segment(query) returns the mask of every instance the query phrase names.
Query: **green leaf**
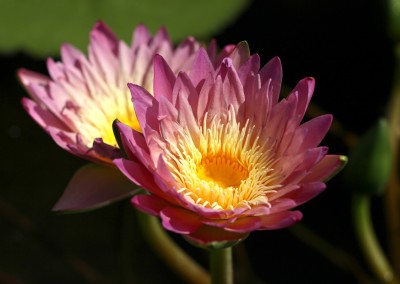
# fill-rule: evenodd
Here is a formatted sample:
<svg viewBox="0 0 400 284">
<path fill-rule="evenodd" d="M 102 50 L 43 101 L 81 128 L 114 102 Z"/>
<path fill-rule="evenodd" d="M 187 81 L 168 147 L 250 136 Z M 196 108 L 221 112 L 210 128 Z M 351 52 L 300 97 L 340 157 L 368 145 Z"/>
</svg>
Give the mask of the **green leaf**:
<svg viewBox="0 0 400 284">
<path fill-rule="evenodd" d="M 21 50 L 37 56 L 46 56 L 58 54 L 60 45 L 65 42 L 71 43 L 80 49 L 85 50 L 88 43 L 89 32 L 96 21 L 102 20 L 113 29 L 118 36 L 126 41 L 130 42 L 133 29 L 138 23 L 143 23 L 154 32 L 161 26 L 166 26 L 170 35 L 175 42 L 183 39 L 190 35 L 203 40 L 209 39 L 213 35 L 220 31 L 238 16 L 249 2 L 245 0 L 197 0 L 193 1 L 179 0 L 151 0 L 143 1 L 121 0 L 27 0 L 0 0 L 0 52 L 11 52 L 17 50 Z"/>
</svg>

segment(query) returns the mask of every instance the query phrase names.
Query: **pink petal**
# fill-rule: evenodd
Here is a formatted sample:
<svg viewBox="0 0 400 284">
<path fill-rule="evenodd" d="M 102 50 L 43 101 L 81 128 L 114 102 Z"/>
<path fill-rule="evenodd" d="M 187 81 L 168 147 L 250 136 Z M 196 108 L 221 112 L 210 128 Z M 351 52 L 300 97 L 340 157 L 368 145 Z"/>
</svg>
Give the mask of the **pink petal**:
<svg viewBox="0 0 400 284">
<path fill-rule="evenodd" d="M 285 157 L 279 162 L 279 170 L 282 175 L 277 182 L 283 184 L 295 184 L 305 177 L 318 162 L 326 155 L 328 150 L 327 147 L 317 147 L 319 148 L 310 149 L 304 152 L 297 155 L 293 155 Z"/>
<path fill-rule="evenodd" d="M 286 196 L 270 201 L 271 207 L 269 214 L 272 214 L 283 211 L 286 211 L 295 207 L 298 205 L 295 201 L 289 198 L 287 198 L 287 194 Z M 289 195 L 292 191 L 296 191 L 299 188 L 301 187 L 297 186 L 296 187 L 292 187 L 292 190 L 289 191 Z"/>
<path fill-rule="evenodd" d="M 102 25 L 100 30 L 93 30 L 91 34 L 91 39 L 89 49 L 89 59 L 92 64 L 94 64 L 101 73 L 103 78 L 108 82 L 114 85 L 117 83 L 118 72 L 119 70 L 117 56 L 118 40 L 112 35 L 111 37 L 112 32 L 108 30 L 109 29 Z"/>
<path fill-rule="evenodd" d="M 155 55 L 154 58 L 154 95 L 156 99 L 159 99 L 159 96 L 163 96 L 172 102 L 172 90 L 176 79 L 173 72 L 165 61 L 164 58 L 159 55 Z"/>
<path fill-rule="evenodd" d="M 232 44 L 228 45 L 226 45 L 220 52 L 220 53 L 215 56 L 211 57 L 211 54 L 209 53 L 210 54 L 210 58 L 212 62 L 214 67 L 217 68 L 222 62 L 226 57 L 231 57 L 236 47 L 236 45 Z"/>
<path fill-rule="evenodd" d="M 239 77 L 242 84 L 243 85 L 245 85 L 246 82 L 248 77 L 251 75 L 257 74 L 259 70 L 260 66 L 260 58 L 258 54 L 254 54 L 256 55 L 252 55 L 242 66 L 241 65 L 237 72 Z"/>
<path fill-rule="evenodd" d="M 163 199 L 155 195 L 149 195 L 141 194 L 133 197 L 131 201 L 134 206 L 135 206 L 142 211 L 146 213 L 151 215 L 158 216 L 160 215 L 160 211 L 169 206 L 171 205 Z"/>
<path fill-rule="evenodd" d="M 195 58 L 195 55 L 194 57 L 196 51 L 199 47 L 199 43 L 195 41 L 194 37 L 189 37 L 177 46 L 173 55 L 171 59 L 170 65 L 172 70 L 176 71 L 179 70 L 189 70 L 192 65 Z"/>
<path fill-rule="evenodd" d="M 164 28 L 159 29 L 158 31 L 151 41 L 150 46 L 150 47 L 152 50 L 156 50 L 157 48 L 165 43 L 167 43 L 170 47 L 171 50 L 172 48 L 172 44 L 166 28 L 162 27 Z"/>
<path fill-rule="evenodd" d="M 266 84 L 270 79 L 271 81 L 271 88 L 269 93 L 271 97 L 271 100 L 273 105 L 277 103 L 278 101 L 281 87 L 282 79 L 282 66 L 279 57 L 274 57 L 261 69 L 259 73 L 261 78 L 261 81 L 262 85 Z"/>
<path fill-rule="evenodd" d="M 223 92 L 223 85 L 221 77 L 219 76 L 209 92 L 208 102 L 207 106 L 208 118 L 210 121 L 216 117 L 218 118 L 226 116 L 228 106 L 226 101 L 225 100 Z"/>
<path fill-rule="evenodd" d="M 198 95 L 196 90 L 189 77 L 186 73 L 180 72 L 178 75 L 177 79 L 173 88 L 173 95 L 172 104 L 176 105 L 177 99 L 179 95 L 180 94 L 184 95 L 187 99 L 190 104 L 190 105 L 193 110 L 197 110 L 198 104 Z"/>
<path fill-rule="evenodd" d="M 292 117 L 296 107 L 296 100 L 290 100 L 282 99 L 278 104 L 273 107 L 271 112 L 269 121 L 265 122 L 264 121 L 265 127 L 261 137 L 262 140 L 267 139 L 270 137 L 277 143 L 281 143 L 282 139 L 284 136 L 289 125 L 292 121 Z M 258 106 L 259 109 L 252 113 L 258 114 L 262 112 L 261 106 Z"/>
<path fill-rule="evenodd" d="M 294 116 L 299 124 L 303 118 L 306 110 L 313 94 L 315 86 L 315 82 L 314 78 L 309 77 L 299 81 L 288 97 L 289 100 L 291 96 L 297 95 L 296 96 L 298 97 L 298 101 L 295 115 Z"/>
<path fill-rule="evenodd" d="M 160 121 L 167 118 L 170 120 L 175 121 L 178 119 L 178 111 L 172 103 L 168 99 L 164 97 L 160 97 L 159 101 L 158 99 L 159 104 L 159 108 L 158 119 Z"/>
<path fill-rule="evenodd" d="M 245 239 L 248 235 L 247 233 L 243 233 L 229 232 L 223 229 L 209 226 L 202 226 L 196 231 L 188 235 L 184 236 L 189 240 L 202 245 L 206 245 L 211 244 L 217 242 L 238 242 Z"/>
<path fill-rule="evenodd" d="M 311 171 L 301 182 L 306 183 L 314 181 L 325 181 L 342 169 L 344 165 L 345 165 L 347 160 L 345 157 L 338 155 L 326 155 Z"/>
<path fill-rule="evenodd" d="M 74 175 L 63 194 L 56 204 L 53 208 L 54 211 L 80 211 L 93 209 L 104 206 L 132 195 L 138 191 L 137 187 L 133 184 L 118 171 L 113 168 L 90 164 L 80 168 Z"/>
<path fill-rule="evenodd" d="M 136 51 L 136 49 L 141 45 L 147 45 L 151 37 L 151 35 L 147 28 L 142 24 L 139 24 L 135 29 L 132 36 L 132 40 L 131 45 L 132 47 L 132 51 Z"/>
<path fill-rule="evenodd" d="M 65 66 L 69 66 L 73 67 L 76 66 L 76 62 L 80 60 L 79 59 L 84 57 L 83 53 L 81 51 L 69 44 L 63 44 L 61 47 L 61 59 Z"/>
<path fill-rule="evenodd" d="M 278 229 L 285 228 L 294 224 L 298 222 L 302 219 L 302 213 L 299 211 L 284 211 L 277 213 L 260 217 L 262 218 L 262 227 L 258 229 L 261 230 L 273 230 Z"/>
<path fill-rule="evenodd" d="M 91 32 L 91 38 L 94 39 L 100 38 L 103 43 L 104 50 L 105 49 L 109 49 L 113 51 L 114 55 L 116 55 L 118 50 L 118 44 L 119 40 L 118 39 L 112 31 L 104 22 L 100 21 L 98 21 L 93 28 Z"/>
<path fill-rule="evenodd" d="M 49 126 L 46 129 L 50 135 L 57 144 L 59 146 L 64 149 L 68 151 L 70 151 L 70 149 L 69 145 L 78 143 L 77 142 L 77 134 L 72 132 L 60 130 L 59 128 L 56 128 Z M 85 149 L 88 150 L 90 149 Z"/>
<path fill-rule="evenodd" d="M 195 59 L 192 67 L 190 71 L 189 76 L 194 86 L 197 86 L 201 81 L 210 76 L 213 76 L 214 72 L 214 68 L 206 51 L 202 48 L 200 48 Z"/>
<path fill-rule="evenodd" d="M 323 191 L 326 187 L 326 185 L 322 182 L 313 182 L 306 184 L 302 184 L 299 189 L 294 190 L 284 196 L 287 198 L 291 199 L 296 202 L 296 206 L 298 206 L 308 201 L 316 196 Z"/>
<path fill-rule="evenodd" d="M 171 231 L 182 234 L 189 234 L 194 232 L 199 229 L 202 225 L 200 216 L 193 213 L 189 211 L 175 207 L 167 207 L 161 210 L 160 215 L 162 222 L 163 227 Z"/>
<path fill-rule="evenodd" d="M 178 121 L 180 125 L 184 128 L 187 127 L 194 141 L 198 141 L 200 133 L 199 125 L 198 124 L 197 120 L 194 115 L 192 107 L 189 103 L 186 96 L 181 93 L 180 94 L 178 98 Z"/>
<path fill-rule="evenodd" d="M 23 106 L 30 116 L 43 128 L 52 127 L 67 131 L 68 129 L 62 121 L 61 121 L 55 116 L 50 111 L 43 109 L 39 106 L 33 101 L 27 98 L 22 98 L 21 102 Z"/>
<path fill-rule="evenodd" d="M 93 150 L 98 154 L 101 156 L 102 156 L 111 160 L 119 158 L 122 158 L 123 155 L 120 149 L 103 142 L 102 138 L 96 138 L 94 142 L 93 143 Z"/>
<path fill-rule="evenodd" d="M 235 69 L 238 69 L 249 59 L 250 55 L 250 51 L 248 43 L 244 41 L 243 41 L 239 43 L 238 43 L 232 53 L 229 57 L 232 59 L 232 63 Z"/>
<path fill-rule="evenodd" d="M 157 100 L 142 87 L 140 86 L 128 83 L 128 86 L 132 95 L 132 100 L 137 118 L 141 127 L 144 132 L 148 132 L 152 129 L 158 130 L 158 121 L 157 117 L 158 113 L 158 104 Z"/>
<path fill-rule="evenodd" d="M 113 160 L 113 162 L 122 173 L 133 182 L 139 186 L 151 192 L 158 192 L 159 190 L 153 179 L 152 174 L 142 165 L 136 162 L 121 158 Z"/>
<path fill-rule="evenodd" d="M 238 110 L 240 105 L 241 106 L 245 100 L 245 96 L 243 88 L 243 86 L 235 69 L 232 65 L 227 68 L 227 73 L 225 79 L 223 83 L 223 89 L 222 91 L 225 97 L 225 101 L 226 101 L 228 105 L 232 105 L 234 108 L 236 113 Z"/>
<path fill-rule="evenodd" d="M 311 120 L 301 125 L 296 129 L 294 133 L 287 133 L 290 134 L 283 139 L 289 141 L 287 146 L 281 143 L 279 152 L 288 155 L 298 153 L 306 150 L 318 146 L 327 133 L 330 127 L 333 118 L 332 115 L 322 115 Z M 293 137 L 287 137 L 291 135 Z"/>
<path fill-rule="evenodd" d="M 261 226 L 263 220 L 259 217 L 243 217 L 245 218 L 240 218 L 235 221 L 234 223 L 230 224 L 225 227 L 225 230 L 240 233 L 245 233 L 253 231 L 257 229 Z"/>
<path fill-rule="evenodd" d="M 28 70 L 22 68 L 17 71 L 17 75 L 22 84 L 26 87 L 27 86 L 31 84 L 35 84 L 46 85 L 50 80 L 48 77 L 38 73 Z"/>
<path fill-rule="evenodd" d="M 122 147 L 130 160 L 138 159 L 143 164 L 148 168 L 154 168 L 154 166 L 150 159 L 148 146 L 142 134 L 134 130 L 129 126 L 121 122 L 117 122 L 115 126 L 119 132 L 122 144 Z"/>
</svg>

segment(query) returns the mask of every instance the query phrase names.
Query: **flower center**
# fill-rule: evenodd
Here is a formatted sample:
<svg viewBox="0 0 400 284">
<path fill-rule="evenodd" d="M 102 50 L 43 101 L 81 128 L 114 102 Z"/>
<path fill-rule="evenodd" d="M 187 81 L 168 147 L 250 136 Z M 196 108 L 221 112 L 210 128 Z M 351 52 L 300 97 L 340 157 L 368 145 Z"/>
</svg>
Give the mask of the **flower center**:
<svg viewBox="0 0 400 284">
<path fill-rule="evenodd" d="M 218 210 L 230 210 L 244 206 L 250 208 L 254 205 L 265 204 L 269 205 L 268 196 L 281 185 L 273 183 L 277 176 L 272 167 L 275 161 L 271 150 L 267 150 L 267 141 L 261 143 L 255 132 L 255 127 L 250 127 L 249 120 L 243 127 L 235 120 L 235 113 L 231 109 L 227 122 L 223 123 L 215 119 L 211 120 L 211 125 L 207 125 L 207 114 L 198 136 L 187 129 L 178 130 L 177 139 L 173 144 L 166 136 L 167 147 L 165 153 L 166 162 L 177 182 L 176 187 L 177 191 L 186 197 L 188 201 L 203 207 L 212 208 Z"/>
<path fill-rule="evenodd" d="M 244 180 L 248 177 L 248 173 L 246 169 L 241 166 L 237 161 L 233 161 L 224 157 L 218 157 L 207 158 L 203 158 L 201 162 L 197 168 L 197 175 L 200 179 L 208 182 L 213 183 L 223 188 L 232 187 L 239 187 L 242 180 Z"/>
<path fill-rule="evenodd" d="M 131 102 L 131 96 L 128 90 L 121 90 L 116 87 L 112 88 L 109 85 L 109 89 L 106 94 L 101 95 L 97 94 L 95 100 L 88 96 L 80 101 L 78 112 L 78 117 L 81 118 L 77 121 L 74 120 L 76 131 L 82 135 L 83 140 L 88 147 L 92 147 L 93 142 L 95 138 L 102 138 L 105 143 L 113 146 L 118 147 L 112 128 L 113 121 L 116 119 L 130 126 L 137 131 L 142 132 Z"/>
</svg>

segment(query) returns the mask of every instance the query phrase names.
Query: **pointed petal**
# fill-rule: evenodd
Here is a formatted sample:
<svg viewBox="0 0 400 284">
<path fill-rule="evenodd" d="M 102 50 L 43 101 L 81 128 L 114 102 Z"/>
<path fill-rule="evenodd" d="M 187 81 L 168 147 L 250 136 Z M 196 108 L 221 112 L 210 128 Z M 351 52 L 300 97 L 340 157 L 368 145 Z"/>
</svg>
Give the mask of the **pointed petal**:
<svg viewBox="0 0 400 284">
<path fill-rule="evenodd" d="M 335 155 L 326 155 L 311 171 L 311 172 L 301 181 L 305 183 L 313 181 L 326 181 L 328 180 L 343 168 L 347 161 L 347 159 L 345 156 Z"/>
<path fill-rule="evenodd" d="M 279 57 L 273 57 L 259 72 L 261 79 L 262 86 L 263 85 L 267 83 L 267 81 L 271 80 L 271 88 L 269 93 L 271 97 L 272 103 L 275 104 L 278 102 L 280 90 L 281 89 L 282 77 L 282 66 Z"/>
<path fill-rule="evenodd" d="M 155 55 L 154 58 L 154 95 L 157 100 L 161 96 L 165 96 L 168 100 L 172 101 L 172 90 L 176 79 L 174 74 L 164 59 L 164 58 L 159 55 Z"/>
<path fill-rule="evenodd" d="M 158 122 L 157 118 L 158 114 L 158 103 L 154 97 L 150 94 L 144 88 L 140 86 L 128 83 L 128 86 L 132 95 L 132 100 L 137 118 L 142 129 L 144 131 L 149 128 L 154 129 L 158 129 Z"/>
<path fill-rule="evenodd" d="M 33 101 L 27 98 L 22 98 L 21 102 L 23 106 L 30 116 L 43 128 L 52 127 L 60 129 L 66 131 L 68 131 L 68 129 L 64 123 L 58 118 L 51 113 L 50 111 L 43 109 L 39 106 Z"/>
<path fill-rule="evenodd" d="M 50 80 L 47 76 L 41 75 L 43 74 L 38 73 L 22 68 L 17 71 L 17 75 L 22 84 L 26 87 L 27 86 L 31 84 L 35 84 L 46 85 Z"/>
<path fill-rule="evenodd" d="M 190 104 L 190 105 L 193 110 L 197 110 L 198 106 L 198 95 L 196 90 L 189 77 L 186 73 L 180 72 L 175 83 L 173 90 L 173 98 L 172 102 L 175 106 L 179 94 L 181 94 L 185 96 Z"/>
<path fill-rule="evenodd" d="M 134 183 L 143 188 L 151 192 L 157 192 L 159 191 L 156 184 L 154 182 L 152 174 L 142 165 L 136 162 L 121 158 L 113 160 L 113 162 L 122 173 Z"/>
<path fill-rule="evenodd" d="M 314 78 L 309 77 L 302 80 L 298 82 L 298 83 L 289 95 L 288 98 L 289 100 L 291 96 L 296 96 L 298 97 L 298 101 L 296 111 L 294 115 L 296 119 L 297 125 L 299 125 L 304 116 L 306 110 L 313 94 L 315 86 L 315 82 Z"/>
<path fill-rule="evenodd" d="M 288 140 L 289 144 L 287 147 L 286 151 L 287 152 L 282 152 L 288 155 L 297 153 L 302 152 L 308 149 L 317 147 L 320 143 L 327 133 L 329 129 L 333 119 L 332 115 L 324 115 L 314 118 L 299 126 L 292 135 L 294 136 L 290 139 L 291 138 L 287 137 L 283 140 Z M 281 145 L 282 148 L 284 145 Z M 279 150 L 283 151 L 283 149 Z"/>
<path fill-rule="evenodd" d="M 284 211 L 282 212 L 281 212 L 269 215 L 262 216 L 262 227 L 258 229 L 261 230 L 272 230 L 284 228 L 288 227 L 298 222 L 302 219 L 302 213 L 299 211 Z"/>
<path fill-rule="evenodd" d="M 228 105 L 232 105 L 234 107 L 236 114 L 238 110 L 240 105 L 245 101 L 245 96 L 243 88 L 243 86 L 237 73 L 234 67 L 230 66 L 227 71 L 226 77 L 223 83 L 223 91 L 222 91 L 225 97 L 225 101 L 226 101 Z"/>
<path fill-rule="evenodd" d="M 235 68 L 238 69 L 249 59 L 250 55 L 250 49 L 248 43 L 245 41 L 241 41 L 243 42 L 238 43 L 232 53 L 229 57 L 232 59 L 232 63 Z"/>
<path fill-rule="evenodd" d="M 242 66 L 241 65 L 237 72 L 239 77 L 242 84 L 243 85 L 245 85 L 246 82 L 248 77 L 251 75 L 257 74 L 259 70 L 260 66 L 260 58 L 258 54 L 254 54 L 256 55 L 252 55 Z"/>
<path fill-rule="evenodd" d="M 213 76 L 214 72 L 214 68 L 206 51 L 202 48 L 200 48 L 195 59 L 192 67 L 190 71 L 189 76 L 194 86 L 197 86 L 201 81 L 210 76 Z"/>
<path fill-rule="evenodd" d="M 138 159 L 145 167 L 150 168 L 154 168 L 154 165 L 150 159 L 148 146 L 142 134 L 134 130 L 129 126 L 118 121 L 115 125 L 120 135 L 122 147 L 130 160 Z"/>
<path fill-rule="evenodd" d="M 131 43 L 132 49 L 130 50 L 135 51 L 136 51 L 138 47 L 138 46 L 147 44 L 149 41 L 151 37 L 151 35 L 147 28 L 142 24 L 139 24 L 135 29 L 132 36 L 132 41 Z"/>
</svg>

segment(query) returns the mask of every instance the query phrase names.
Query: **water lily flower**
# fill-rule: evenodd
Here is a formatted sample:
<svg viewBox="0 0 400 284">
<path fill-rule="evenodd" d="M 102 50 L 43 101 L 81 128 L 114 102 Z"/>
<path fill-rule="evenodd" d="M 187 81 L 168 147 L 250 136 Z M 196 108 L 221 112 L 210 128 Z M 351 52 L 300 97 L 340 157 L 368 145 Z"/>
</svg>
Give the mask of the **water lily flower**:
<svg viewBox="0 0 400 284">
<path fill-rule="evenodd" d="M 224 58 L 218 66 L 214 67 L 206 51 L 200 48 L 191 70 L 176 75 L 162 56 L 156 56 L 154 66 L 154 96 L 141 86 L 134 84 L 129 85 L 141 132 L 121 123 L 117 124 L 122 146 L 128 158 L 114 159 L 116 166 L 135 183 L 148 190 L 148 194 L 135 195 L 131 200 L 135 206 L 146 213 L 160 217 L 164 228 L 183 235 L 188 239 L 197 243 L 207 245 L 217 242 L 234 242 L 242 240 L 252 231 L 284 228 L 298 222 L 302 217 L 301 212 L 290 210 L 311 199 L 326 188 L 324 181 L 341 168 L 344 160 L 339 155 L 327 155 L 328 147 L 318 146 L 330 127 L 332 115 L 319 116 L 301 124 L 314 89 L 314 78 L 306 78 L 300 81 L 287 98 L 279 101 L 282 73 L 280 59 L 274 58 L 260 69 L 260 59 L 257 54 L 250 56 L 247 43 L 240 43 L 229 57 Z"/>
<path fill-rule="evenodd" d="M 186 70 L 193 60 L 195 51 L 201 46 L 191 36 L 174 48 L 166 30 L 162 28 L 153 37 L 144 25 L 140 25 L 134 30 L 132 42 L 130 46 L 116 37 L 110 29 L 102 22 L 98 22 L 91 31 L 88 52 L 88 56 L 69 44 L 64 44 L 61 48 L 61 62 L 57 62 L 52 59 L 47 59 L 47 66 L 50 77 L 24 69 L 18 71 L 19 78 L 31 97 L 22 99 L 22 104 L 34 120 L 49 133 L 59 146 L 80 157 L 99 163 L 111 164 L 111 160 L 120 155 L 114 136 L 112 128 L 112 123 L 116 118 L 140 132 L 140 127 L 131 103 L 131 96 L 126 85 L 129 81 L 142 86 L 152 93 L 153 85 L 153 55 L 158 54 L 162 55 L 176 73 L 180 70 Z M 215 42 L 210 47 L 209 52 L 215 56 Z"/>
<path fill-rule="evenodd" d="M 97 22 L 91 32 L 87 56 L 71 45 L 65 43 L 61 48 L 61 61 L 57 62 L 52 59 L 47 59 L 47 66 L 50 77 L 24 69 L 18 71 L 19 79 L 31 97 L 22 99 L 23 106 L 33 119 L 47 132 L 60 147 L 80 157 L 96 163 L 113 166 L 112 159 L 122 155 L 114 137 L 112 125 L 115 118 L 121 121 L 141 132 L 131 101 L 131 96 L 126 83 L 131 82 L 142 86 L 151 92 L 153 88 L 153 58 L 155 54 L 161 54 L 170 65 L 174 73 L 189 68 L 200 45 L 194 38 L 189 37 L 174 48 L 166 30 L 162 27 L 153 37 L 144 25 L 140 25 L 134 30 L 132 42 L 130 46 L 117 38 L 103 22 Z M 104 169 L 94 165 L 81 169 L 73 178 L 61 200 L 68 202 L 56 205 L 56 210 L 70 209 L 79 210 L 85 207 L 106 203 L 127 194 L 125 186 L 113 187 L 108 184 L 115 184 L 118 179 L 104 173 Z M 215 42 L 211 42 L 208 51 L 215 63 L 219 62 Z M 232 46 L 226 46 L 220 56 L 230 52 Z M 94 176 L 98 176 L 97 181 L 92 180 Z M 100 177 L 106 177 L 103 181 Z"/>
</svg>

